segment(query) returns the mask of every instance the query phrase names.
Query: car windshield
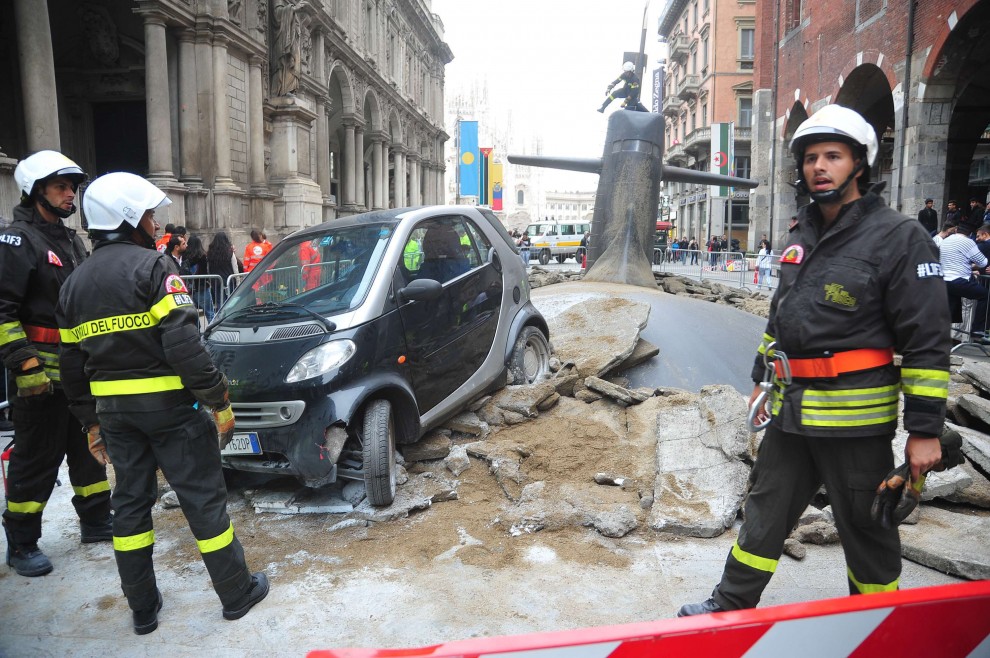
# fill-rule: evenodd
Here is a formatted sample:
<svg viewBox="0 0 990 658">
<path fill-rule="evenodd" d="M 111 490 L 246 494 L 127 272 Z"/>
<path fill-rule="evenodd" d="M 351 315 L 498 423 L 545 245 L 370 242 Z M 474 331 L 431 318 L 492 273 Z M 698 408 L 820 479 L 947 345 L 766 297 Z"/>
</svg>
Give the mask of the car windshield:
<svg viewBox="0 0 990 658">
<path fill-rule="evenodd" d="M 328 230 L 315 236 L 310 234 L 303 238 L 289 238 L 277 245 L 263 263 L 253 269 L 237 287 L 221 311 L 221 319 L 235 322 L 240 319 L 247 323 L 257 322 L 257 314 L 249 311 L 260 309 L 271 315 L 280 310 L 295 316 L 311 313 L 328 316 L 354 309 L 362 303 L 371 285 L 393 231 L 389 224 L 369 224 Z"/>
</svg>

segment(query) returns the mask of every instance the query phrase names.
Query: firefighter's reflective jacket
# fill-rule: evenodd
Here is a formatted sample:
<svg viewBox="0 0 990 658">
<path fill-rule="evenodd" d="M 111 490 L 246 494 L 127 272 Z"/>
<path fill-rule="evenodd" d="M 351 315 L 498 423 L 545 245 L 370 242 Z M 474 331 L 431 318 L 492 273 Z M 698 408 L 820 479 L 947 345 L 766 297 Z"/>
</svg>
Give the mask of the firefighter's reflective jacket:
<svg viewBox="0 0 990 658">
<path fill-rule="evenodd" d="M 950 323 L 947 294 L 935 245 L 920 224 L 892 210 L 872 191 L 845 208 L 831 228 L 821 234 L 822 218 L 815 203 L 803 209 L 781 255 L 779 289 L 771 304 L 767 328 L 759 349 L 752 375 L 755 382 L 764 379 L 764 354 L 772 342 L 791 359 L 828 359 L 830 355 L 858 350 L 874 354 L 890 349 L 903 357 L 900 368 L 888 363 L 861 370 L 855 367 L 834 377 L 795 377 L 790 385 L 777 384 L 770 398 L 774 423 L 784 431 L 811 436 L 860 436 L 892 433 L 897 426 L 899 393 L 904 396 L 904 429 L 922 436 L 939 436 L 944 421 L 949 377 Z"/>
<path fill-rule="evenodd" d="M 95 244 L 93 254 L 75 273 L 62 290 L 57 311 L 62 343 L 61 359 L 63 384 L 75 415 L 86 425 L 98 422 L 95 412 L 133 412 L 166 410 L 183 403 L 192 404 L 194 397 L 212 407 L 223 401 L 227 383 L 201 345 L 197 311 L 171 257 L 129 242 L 100 241 Z"/>
<path fill-rule="evenodd" d="M 55 312 L 59 291 L 68 276 L 87 256 L 83 240 L 60 221 L 55 224 L 48 223 L 32 208 L 17 206 L 14 210 L 14 222 L 0 233 L 0 360 L 9 371 L 17 373 L 24 361 L 36 356 L 44 365 L 45 373 L 54 384 L 59 385 L 59 368 L 57 354 L 58 335 Z"/>
</svg>

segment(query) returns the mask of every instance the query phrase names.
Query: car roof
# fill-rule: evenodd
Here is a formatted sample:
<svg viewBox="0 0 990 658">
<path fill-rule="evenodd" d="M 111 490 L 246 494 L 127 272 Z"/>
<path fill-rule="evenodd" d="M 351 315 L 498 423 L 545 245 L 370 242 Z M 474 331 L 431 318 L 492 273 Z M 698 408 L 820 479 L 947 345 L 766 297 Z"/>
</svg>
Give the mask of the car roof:
<svg viewBox="0 0 990 658">
<path fill-rule="evenodd" d="M 471 214 L 472 206 L 456 205 L 435 205 L 398 208 L 378 210 L 329 220 L 320 224 L 302 229 L 293 233 L 290 237 L 301 237 L 322 235 L 329 229 L 340 229 L 357 226 L 373 224 L 385 224 L 395 227 L 407 218 L 417 220 L 433 216 L 446 215 L 454 213 Z"/>
</svg>

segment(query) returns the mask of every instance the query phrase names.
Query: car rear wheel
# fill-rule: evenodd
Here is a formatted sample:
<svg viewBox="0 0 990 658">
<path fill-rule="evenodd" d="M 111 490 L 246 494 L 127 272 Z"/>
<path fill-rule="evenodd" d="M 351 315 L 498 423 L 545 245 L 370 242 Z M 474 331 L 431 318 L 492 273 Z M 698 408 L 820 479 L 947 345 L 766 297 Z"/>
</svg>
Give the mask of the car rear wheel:
<svg viewBox="0 0 990 658">
<path fill-rule="evenodd" d="M 549 262 L 551 255 L 550 249 L 544 249 L 539 252 L 538 260 L 541 265 L 545 265 Z"/>
<path fill-rule="evenodd" d="M 562 254 L 555 257 L 557 262 L 557 263 L 562 264 L 564 263 L 567 257 L 567 256 Z"/>
<path fill-rule="evenodd" d="M 545 336 L 537 327 L 527 326 L 523 330 L 516 341 L 512 351 L 509 366 L 513 385 L 535 383 L 549 372 L 550 346 Z"/>
<path fill-rule="evenodd" d="M 375 506 L 388 506 L 394 501 L 396 489 L 395 442 L 395 429 L 390 402 L 386 400 L 374 400 L 365 408 L 363 431 L 363 470 L 367 496 L 370 503 Z"/>
</svg>

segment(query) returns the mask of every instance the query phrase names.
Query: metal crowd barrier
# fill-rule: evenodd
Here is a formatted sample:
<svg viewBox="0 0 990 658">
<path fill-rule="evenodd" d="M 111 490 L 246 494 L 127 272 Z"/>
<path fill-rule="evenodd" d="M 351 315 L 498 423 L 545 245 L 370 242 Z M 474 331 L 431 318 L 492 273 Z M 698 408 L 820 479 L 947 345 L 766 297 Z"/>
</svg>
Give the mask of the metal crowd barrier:
<svg viewBox="0 0 990 658">
<path fill-rule="evenodd" d="M 228 298 L 234 290 L 247 275 L 249 273 L 239 273 L 228 276 L 226 283 L 226 294 Z"/>
<path fill-rule="evenodd" d="M 184 275 L 182 279 L 189 291 L 195 305 L 201 314 L 202 320 L 207 324 L 212 320 L 217 309 L 227 299 L 227 291 L 221 276 L 217 275 Z"/>
<path fill-rule="evenodd" d="M 677 274 L 702 281 L 706 280 L 721 282 L 734 287 L 748 290 L 762 288 L 773 290 L 778 285 L 779 256 L 771 255 L 762 268 L 758 267 L 761 258 L 756 254 L 747 254 L 740 252 L 712 252 L 697 250 L 658 248 L 654 250 L 653 271 Z"/>
</svg>

